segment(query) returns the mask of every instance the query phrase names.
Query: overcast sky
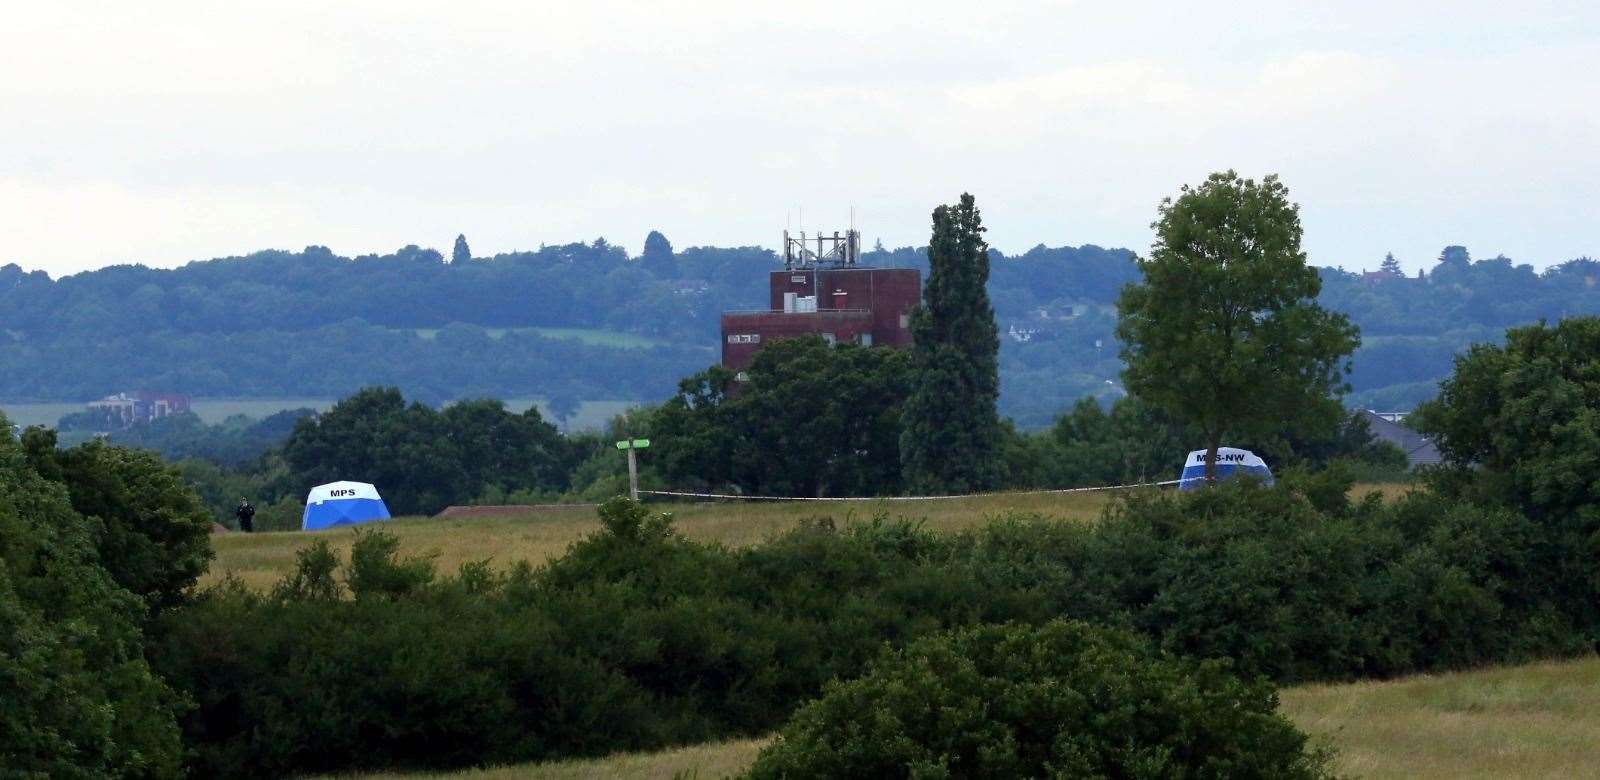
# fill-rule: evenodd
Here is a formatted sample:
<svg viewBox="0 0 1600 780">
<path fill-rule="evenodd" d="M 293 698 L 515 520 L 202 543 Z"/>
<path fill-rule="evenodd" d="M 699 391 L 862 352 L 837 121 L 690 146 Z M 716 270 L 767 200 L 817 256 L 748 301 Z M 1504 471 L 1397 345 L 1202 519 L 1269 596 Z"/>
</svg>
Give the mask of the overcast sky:
<svg viewBox="0 0 1600 780">
<path fill-rule="evenodd" d="M 297 2 L 7 2 L 0 37 L 0 260 L 61 274 L 127 261 L 167 267 L 202 258 L 321 243 L 346 256 L 418 244 L 444 250 L 463 232 L 478 256 L 602 236 L 637 253 L 648 230 L 660 229 L 678 246 L 776 244 L 785 225 L 842 230 L 853 206 L 867 242 L 924 245 L 932 206 L 974 192 L 996 248 L 1017 253 L 1039 243 L 1147 247 L 1157 202 L 1214 170 L 1232 167 L 1249 176 L 1279 172 L 1300 204 L 1312 263 L 1374 268 L 1387 250 L 1414 272 L 1450 243 L 1543 266 L 1600 250 L 1600 2 L 1271 2 L 1193 3 L 1089 2 L 527 3 Z"/>
</svg>

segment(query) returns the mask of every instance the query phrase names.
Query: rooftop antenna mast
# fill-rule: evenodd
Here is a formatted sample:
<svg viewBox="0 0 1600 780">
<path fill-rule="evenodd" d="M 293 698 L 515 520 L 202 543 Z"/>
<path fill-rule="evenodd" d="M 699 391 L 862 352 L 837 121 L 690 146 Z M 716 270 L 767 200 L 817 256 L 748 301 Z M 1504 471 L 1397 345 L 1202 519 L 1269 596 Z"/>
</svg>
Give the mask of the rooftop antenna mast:
<svg viewBox="0 0 1600 780">
<path fill-rule="evenodd" d="M 854 210 L 852 206 L 851 211 L 851 227 L 842 234 L 835 230 L 830 237 L 819 230 L 814 237 L 808 237 L 803 228 L 794 235 L 787 228 L 784 232 L 783 258 L 786 270 L 816 270 L 820 268 L 852 268 L 857 266 L 860 253 L 860 242 L 859 233 L 854 226 Z"/>
</svg>

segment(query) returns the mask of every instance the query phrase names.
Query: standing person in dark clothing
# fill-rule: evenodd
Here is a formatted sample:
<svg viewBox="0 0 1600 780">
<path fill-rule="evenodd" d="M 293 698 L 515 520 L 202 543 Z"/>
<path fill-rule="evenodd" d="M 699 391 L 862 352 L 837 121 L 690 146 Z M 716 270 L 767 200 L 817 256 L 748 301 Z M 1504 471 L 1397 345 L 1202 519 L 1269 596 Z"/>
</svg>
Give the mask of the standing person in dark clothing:
<svg viewBox="0 0 1600 780">
<path fill-rule="evenodd" d="M 246 499 L 242 498 L 236 511 L 236 517 L 241 531 L 248 533 L 253 533 L 253 517 L 255 513 L 254 508 Z"/>
</svg>

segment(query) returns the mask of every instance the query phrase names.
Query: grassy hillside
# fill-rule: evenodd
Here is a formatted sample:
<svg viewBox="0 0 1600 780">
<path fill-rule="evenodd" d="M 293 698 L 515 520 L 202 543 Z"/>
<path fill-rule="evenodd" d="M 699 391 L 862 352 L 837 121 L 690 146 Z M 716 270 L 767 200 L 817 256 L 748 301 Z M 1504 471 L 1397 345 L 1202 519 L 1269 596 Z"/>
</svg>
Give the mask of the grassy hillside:
<svg viewBox="0 0 1600 780">
<path fill-rule="evenodd" d="M 1336 745 L 1341 772 L 1362 778 L 1461 778 L 1482 777 L 1561 778 L 1592 776 L 1600 763 L 1600 658 L 1576 660 L 1389 681 L 1292 688 L 1282 693 L 1282 709 L 1305 730 Z M 479 780 L 601 778 L 670 778 L 684 771 L 704 780 L 729 776 L 745 769 L 766 741 L 748 740 L 693 746 L 660 752 L 514 766 L 441 775 L 368 775 L 366 780 L 448 778 Z"/>
</svg>

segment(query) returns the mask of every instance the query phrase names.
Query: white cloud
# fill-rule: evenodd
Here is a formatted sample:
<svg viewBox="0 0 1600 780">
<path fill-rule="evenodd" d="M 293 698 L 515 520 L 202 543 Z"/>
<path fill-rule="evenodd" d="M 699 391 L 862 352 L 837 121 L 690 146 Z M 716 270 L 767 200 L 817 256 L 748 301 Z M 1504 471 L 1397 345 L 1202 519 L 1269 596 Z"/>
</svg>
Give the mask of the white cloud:
<svg viewBox="0 0 1600 780">
<path fill-rule="evenodd" d="M 1542 264 L 1600 250 L 1594 231 L 1600 164 L 1600 89 L 1590 75 L 1600 58 L 1600 13 L 1576 2 L 1507 7 L 1489 2 L 1237 4 L 1227 11 L 1172 3 L 825 3 L 802 6 L 724 2 L 546 4 L 377 2 L 220 4 L 187 0 L 150 5 L 72 2 L 30 5 L 11 14 L 0 40 L 0 259 L 60 272 L 131 259 L 166 266 L 197 257 L 319 242 L 353 254 L 415 242 L 443 246 L 460 230 L 484 253 L 603 235 L 631 247 L 657 227 L 680 245 L 772 243 L 785 217 L 803 206 L 813 227 L 857 209 L 867 233 L 892 245 L 923 241 L 932 205 L 973 190 L 1001 249 L 1082 241 L 1144 248 L 1156 201 L 1217 168 L 1281 173 L 1303 205 L 1313 260 L 1356 267 L 1392 250 L 1414 267 L 1451 242 Z"/>
</svg>

